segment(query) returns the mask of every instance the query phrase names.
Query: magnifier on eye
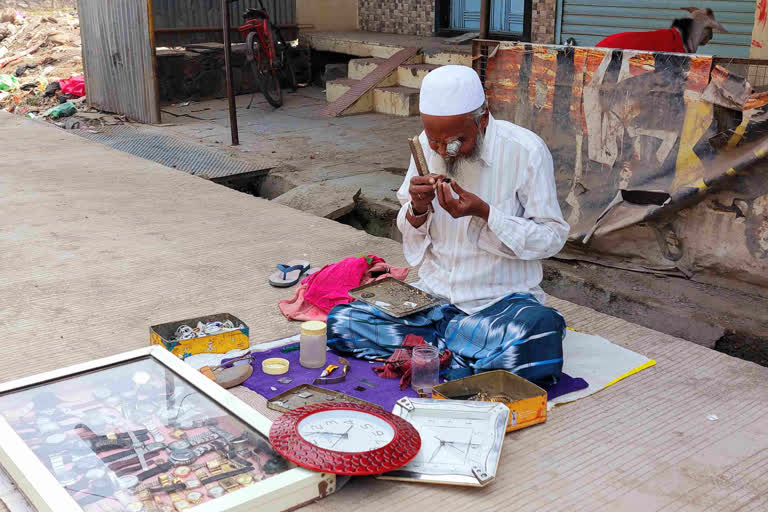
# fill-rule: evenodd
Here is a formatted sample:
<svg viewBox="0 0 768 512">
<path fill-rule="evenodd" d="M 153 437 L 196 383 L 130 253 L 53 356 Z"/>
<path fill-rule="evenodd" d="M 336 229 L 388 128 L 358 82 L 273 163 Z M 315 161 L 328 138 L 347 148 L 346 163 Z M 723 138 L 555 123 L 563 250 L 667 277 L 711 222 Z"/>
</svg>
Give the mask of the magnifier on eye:
<svg viewBox="0 0 768 512">
<path fill-rule="evenodd" d="M 458 156 L 462 144 L 460 140 L 450 141 L 446 146 L 446 155 L 452 157 Z"/>
</svg>

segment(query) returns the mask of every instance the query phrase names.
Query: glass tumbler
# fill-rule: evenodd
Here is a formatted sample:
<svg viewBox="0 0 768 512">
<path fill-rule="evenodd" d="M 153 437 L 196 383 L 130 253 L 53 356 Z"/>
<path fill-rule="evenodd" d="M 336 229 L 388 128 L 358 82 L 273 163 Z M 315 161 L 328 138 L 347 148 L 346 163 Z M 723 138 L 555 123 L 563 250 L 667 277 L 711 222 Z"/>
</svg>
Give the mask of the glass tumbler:
<svg viewBox="0 0 768 512">
<path fill-rule="evenodd" d="M 432 392 L 432 388 L 438 384 L 439 374 L 439 352 L 437 348 L 431 345 L 421 345 L 414 348 L 412 352 L 412 388 L 418 393 L 430 396 Z"/>
</svg>

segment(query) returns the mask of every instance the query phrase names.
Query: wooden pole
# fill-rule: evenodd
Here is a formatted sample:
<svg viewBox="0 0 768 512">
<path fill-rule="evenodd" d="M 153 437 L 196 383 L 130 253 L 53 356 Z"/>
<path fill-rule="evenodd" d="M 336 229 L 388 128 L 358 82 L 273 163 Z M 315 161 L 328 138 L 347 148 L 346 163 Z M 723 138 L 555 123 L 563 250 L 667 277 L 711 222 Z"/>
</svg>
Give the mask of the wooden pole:
<svg viewBox="0 0 768 512">
<path fill-rule="evenodd" d="M 230 0 L 221 0 L 223 24 L 222 29 L 223 35 L 227 92 L 229 107 L 229 111 L 231 130 L 231 141 L 233 146 L 239 145 L 239 135 L 237 122 L 236 105 L 233 83 L 232 58 L 230 34 Z"/>
<path fill-rule="evenodd" d="M 480 21 L 480 30 L 479 39 L 488 39 L 490 28 L 491 2 L 491 0 L 481 0 Z"/>
</svg>

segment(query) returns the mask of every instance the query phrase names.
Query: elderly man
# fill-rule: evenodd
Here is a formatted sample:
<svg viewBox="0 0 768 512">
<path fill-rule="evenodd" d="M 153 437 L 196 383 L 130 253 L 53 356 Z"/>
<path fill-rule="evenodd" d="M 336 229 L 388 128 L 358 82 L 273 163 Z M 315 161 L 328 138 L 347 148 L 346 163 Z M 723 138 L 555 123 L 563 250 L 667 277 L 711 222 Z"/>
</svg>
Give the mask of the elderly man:
<svg viewBox="0 0 768 512">
<path fill-rule="evenodd" d="M 562 342 L 565 332 L 565 321 L 558 311 L 543 305 L 544 294 L 539 285 L 542 278 L 541 259 L 554 255 L 564 246 L 569 230 L 558 205 L 551 155 L 543 141 L 532 132 L 508 122 L 497 120 L 487 111 L 484 90 L 476 72 L 465 66 L 443 66 L 429 73 L 422 82 L 420 108 L 424 131 L 419 137 L 432 175 L 419 177 L 413 159 L 398 196 L 402 206 L 398 218 L 406 260 L 413 266 L 420 265 L 418 288 L 444 299 L 447 304 L 397 320 L 366 304 L 357 302 L 333 308 L 328 319 L 328 344 L 336 350 L 367 358 L 386 357 L 399 347 L 408 333 L 420 336 L 430 343 L 453 351 L 453 377 L 502 368 L 534 381 L 546 383 L 559 379 L 563 362 Z"/>
</svg>

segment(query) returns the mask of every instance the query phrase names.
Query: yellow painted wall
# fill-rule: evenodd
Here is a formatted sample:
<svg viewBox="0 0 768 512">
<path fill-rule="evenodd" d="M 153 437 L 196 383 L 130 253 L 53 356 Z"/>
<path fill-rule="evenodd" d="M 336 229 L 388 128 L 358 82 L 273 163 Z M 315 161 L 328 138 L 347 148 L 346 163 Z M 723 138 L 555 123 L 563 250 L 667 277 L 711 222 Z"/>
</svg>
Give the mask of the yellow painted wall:
<svg viewBox="0 0 768 512">
<path fill-rule="evenodd" d="M 301 31 L 349 31 L 358 30 L 359 26 L 358 15 L 358 0 L 296 0 L 297 24 L 302 25 L 315 25 L 308 29 L 302 28 Z"/>
</svg>

